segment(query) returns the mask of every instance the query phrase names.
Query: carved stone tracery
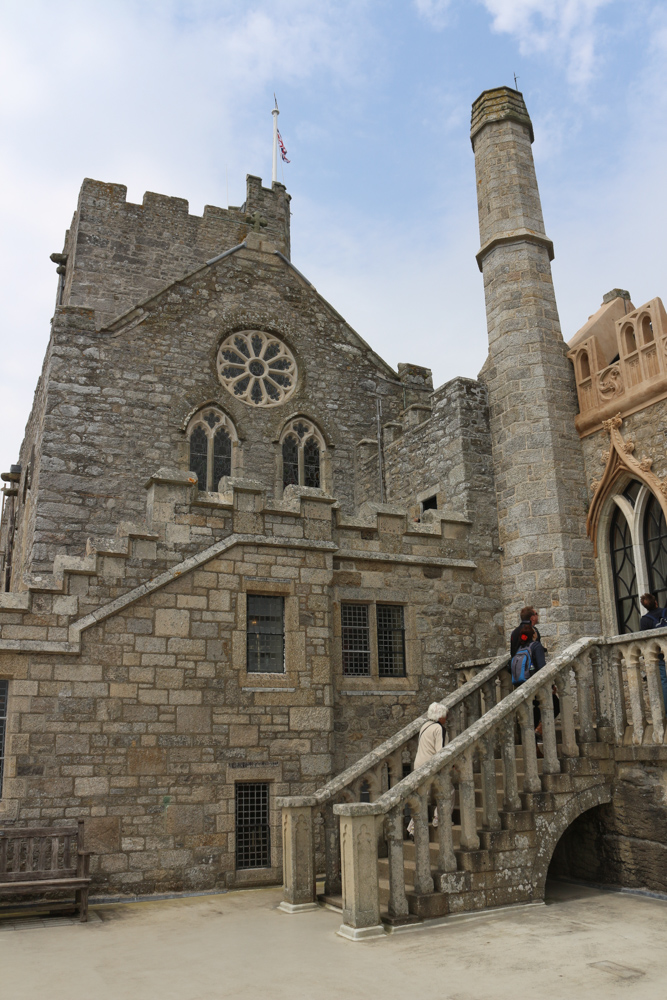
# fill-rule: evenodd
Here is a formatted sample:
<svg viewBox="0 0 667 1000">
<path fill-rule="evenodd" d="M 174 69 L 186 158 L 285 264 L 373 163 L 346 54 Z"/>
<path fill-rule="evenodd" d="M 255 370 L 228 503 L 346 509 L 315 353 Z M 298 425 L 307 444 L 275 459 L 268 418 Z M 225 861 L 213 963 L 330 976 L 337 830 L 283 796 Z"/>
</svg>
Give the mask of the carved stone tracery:
<svg viewBox="0 0 667 1000">
<path fill-rule="evenodd" d="M 651 471 L 653 460 L 649 457 L 644 457 L 640 460 L 634 456 L 635 446 L 634 442 L 624 440 L 620 430 L 624 420 L 619 413 L 603 422 L 603 428 L 610 434 L 610 449 L 601 453 L 601 460 L 606 465 L 601 479 L 590 482 L 593 493 L 586 524 L 587 533 L 593 542 L 595 552 L 597 556 L 597 537 L 599 521 L 604 503 L 611 494 L 616 483 L 623 475 L 628 473 L 646 485 L 657 498 L 667 519 L 667 477 L 661 479 Z"/>
</svg>

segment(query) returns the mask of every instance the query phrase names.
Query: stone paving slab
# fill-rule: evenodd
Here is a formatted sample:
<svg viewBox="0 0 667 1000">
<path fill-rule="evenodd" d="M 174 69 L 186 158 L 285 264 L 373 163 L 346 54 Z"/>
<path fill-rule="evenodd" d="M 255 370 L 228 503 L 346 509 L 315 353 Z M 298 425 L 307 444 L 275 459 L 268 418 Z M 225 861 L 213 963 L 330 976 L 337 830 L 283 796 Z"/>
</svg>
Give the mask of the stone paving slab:
<svg viewBox="0 0 667 1000">
<path fill-rule="evenodd" d="M 150 902 L 97 906 L 88 925 L 59 918 L 40 920 L 39 948 L 28 924 L 16 920 L 13 934 L 0 934 L 0 959 L 5 997 L 49 995 L 50 1000 L 137 1000 L 218 1000 L 225 997 L 278 1000 L 383 997 L 389 999 L 436 995 L 443 1000 L 513 1000 L 522 996 L 543 996 L 553 1000 L 627 997 L 629 987 L 633 1000 L 655 1000 L 663 995 L 667 963 L 664 941 L 667 902 L 559 883 L 549 891 L 550 905 L 471 917 L 466 921 L 355 944 L 336 936 L 341 914 L 326 909 L 290 916 L 277 909 L 282 893 L 272 888 Z"/>
</svg>

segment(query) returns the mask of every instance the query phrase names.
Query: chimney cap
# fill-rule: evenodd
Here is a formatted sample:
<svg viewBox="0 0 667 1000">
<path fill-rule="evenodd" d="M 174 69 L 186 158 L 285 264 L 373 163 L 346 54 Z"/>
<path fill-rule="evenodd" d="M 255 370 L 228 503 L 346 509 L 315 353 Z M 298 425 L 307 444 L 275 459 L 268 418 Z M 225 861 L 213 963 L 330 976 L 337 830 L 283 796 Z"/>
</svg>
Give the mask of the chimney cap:
<svg viewBox="0 0 667 1000">
<path fill-rule="evenodd" d="M 470 137 L 474 147 L 474 139 L 477 135 L 486 125 L 505 120 L 512 120 L 527 127 L 531 143 L 535 140 L 531 121 L 521 91 L 505 86 L 483 91 L 472 105 L 471 126 Z"/>
<path fill-rule="evenodd" d="M 615 288 L 603 295 L 603 305 L 612 301 L 616 298 L 621 298 L 630 301 L 631 297 L 629 291 L 619 288 Z"/>
</svg>

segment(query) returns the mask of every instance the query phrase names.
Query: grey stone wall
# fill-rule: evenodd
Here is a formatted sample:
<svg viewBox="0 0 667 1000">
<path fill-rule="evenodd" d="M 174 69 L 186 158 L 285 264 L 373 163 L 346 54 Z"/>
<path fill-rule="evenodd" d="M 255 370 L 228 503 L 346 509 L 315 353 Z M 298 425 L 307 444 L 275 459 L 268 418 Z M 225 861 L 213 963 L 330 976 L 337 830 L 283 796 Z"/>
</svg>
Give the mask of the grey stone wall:
<svg viewBox="0 0 667 1000">
<path fill-rule="evenodd" d="M 278 438 L 287 420 L 301 413 L 318 423 L 328 447 L 330 481 L 324 484 L 349 512 L 355 505 L 354 443 L 372 432 L 376 422 L 376 395 L 382 394 L 388 418 L 402 406 L 403 392 L 393 373 L 318 294 L 274 253 L 247 249 L 200 270 L 153 300 L 138 325 L 120 322 L 98 332 L 93 311 L 65 306 L 57 311 L 44 376 L 44 412 L 40 442 L 42 468 L 34 491 L 34 534 L 23 528 L 21 577 L 26 571 L 49 572 L 56 552 L 83 553 L 90 535 L 114 536 L 119 522 L 144 517 L 143 483 L 161 465 L 188 470 L 189 450 L 185 432 L 189 417 L 203 405 L 215 401 L 230 417 L 238 432 L 244 476 L 263 482 L 272 497 L 282 492 Z M 295 355 L 299 371 L 297 391 L 283 406 L 253 408 L 227 393 L 217 377 L 216 363 L 217 346 L 229 334 L 242 328 L 267 330 L 283 338 Z M 30 443 L 27 438 L 20 459 L 25 462 Z"/>
<path fill-rule="evenodd" d="M 243 241 L 251 228 L 246 218 L 257 212 L 266 225 L 260 229 L 286 257 L 290 255 L 290 198 L 282 184 L 276 183 L 269 189 L 263 187 L 260 178 L 248 175 L 246 201 L 242 208 L 206 206 L 202 217 L 188 214 L 188 200 L 147 192 L 141 205 L 126 202 L 126 186 L 87 179 L 83 182 L 76 211 L 63 245 L 67 257 L 63 304 L 96 310 L 96 325 L 101 328 L 126 311 L 203 264 L 209 259 Z"/>
<path fill-rule="evenodd" d="M 551 244 L 545 235 L 531 150 L 532 128 L 520 94 L 505 87 L 483 93 L 473 107 L 472 141 L 475 153 L 481 249 L 477 258 L 483 270 L 489 340 L 489 357 L 481 375 L 488 388 L 491 433 L 502 562 L 502 596 L 508 630 L 523 603 L 537 605 L 551 649 L 562 648 L 582 634 L 597 634 L 601 628 L 592 547 L 585 535 L 586 493 L 581 447 L 573 425 L 576 408 L 575 384 L 561 334 L 550 269 Z"/>
</svg>

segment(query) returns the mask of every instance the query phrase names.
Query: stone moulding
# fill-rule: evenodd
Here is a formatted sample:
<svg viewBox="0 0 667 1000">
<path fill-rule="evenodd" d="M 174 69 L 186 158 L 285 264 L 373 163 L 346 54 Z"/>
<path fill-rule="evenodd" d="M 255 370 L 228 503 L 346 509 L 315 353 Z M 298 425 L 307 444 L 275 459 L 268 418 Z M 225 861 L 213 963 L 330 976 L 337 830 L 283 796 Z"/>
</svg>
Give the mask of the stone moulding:
<svg viewBox="0 0 667 1000">
<path fill-rule="evenodd" d="M 521 228 L 514 230 L 508 231 L 495 235 L 484 243 L 476 255 L 479 270 L 483 272 L 483 261 L 490 252 L 498 246 L 524 242 L 533 243 L 546 249 L 548 253 L 550 262 L 554 259 L 554 253 L 553 242 L 545 235 L 526 228 Z"/>
<path fill-rule="evenodd" d="M 652 459 L 646 457 L 640 461 L 634 455 L 634 442 L 624 440 L 620 430 L 623 420 L 620 412 L 613 417 L 603 422 L 603 428 L 610 434 L 610 447 L 608 452 L 603 452 L 601 458 L 605 463 L 605 470 L 600 480 L 595 480 L 590 484 L 594 492 L 590 506 L 586 524 L 587 533 L 593 543 L 595 556 L 597 553 L 597 541 L 598 527 L 603 506 L 620 477 L 629 473 L 648 487 L 658 500 L 667 519 L 667 478 L 661 479 L 651 471 Z"/>
</svg>

